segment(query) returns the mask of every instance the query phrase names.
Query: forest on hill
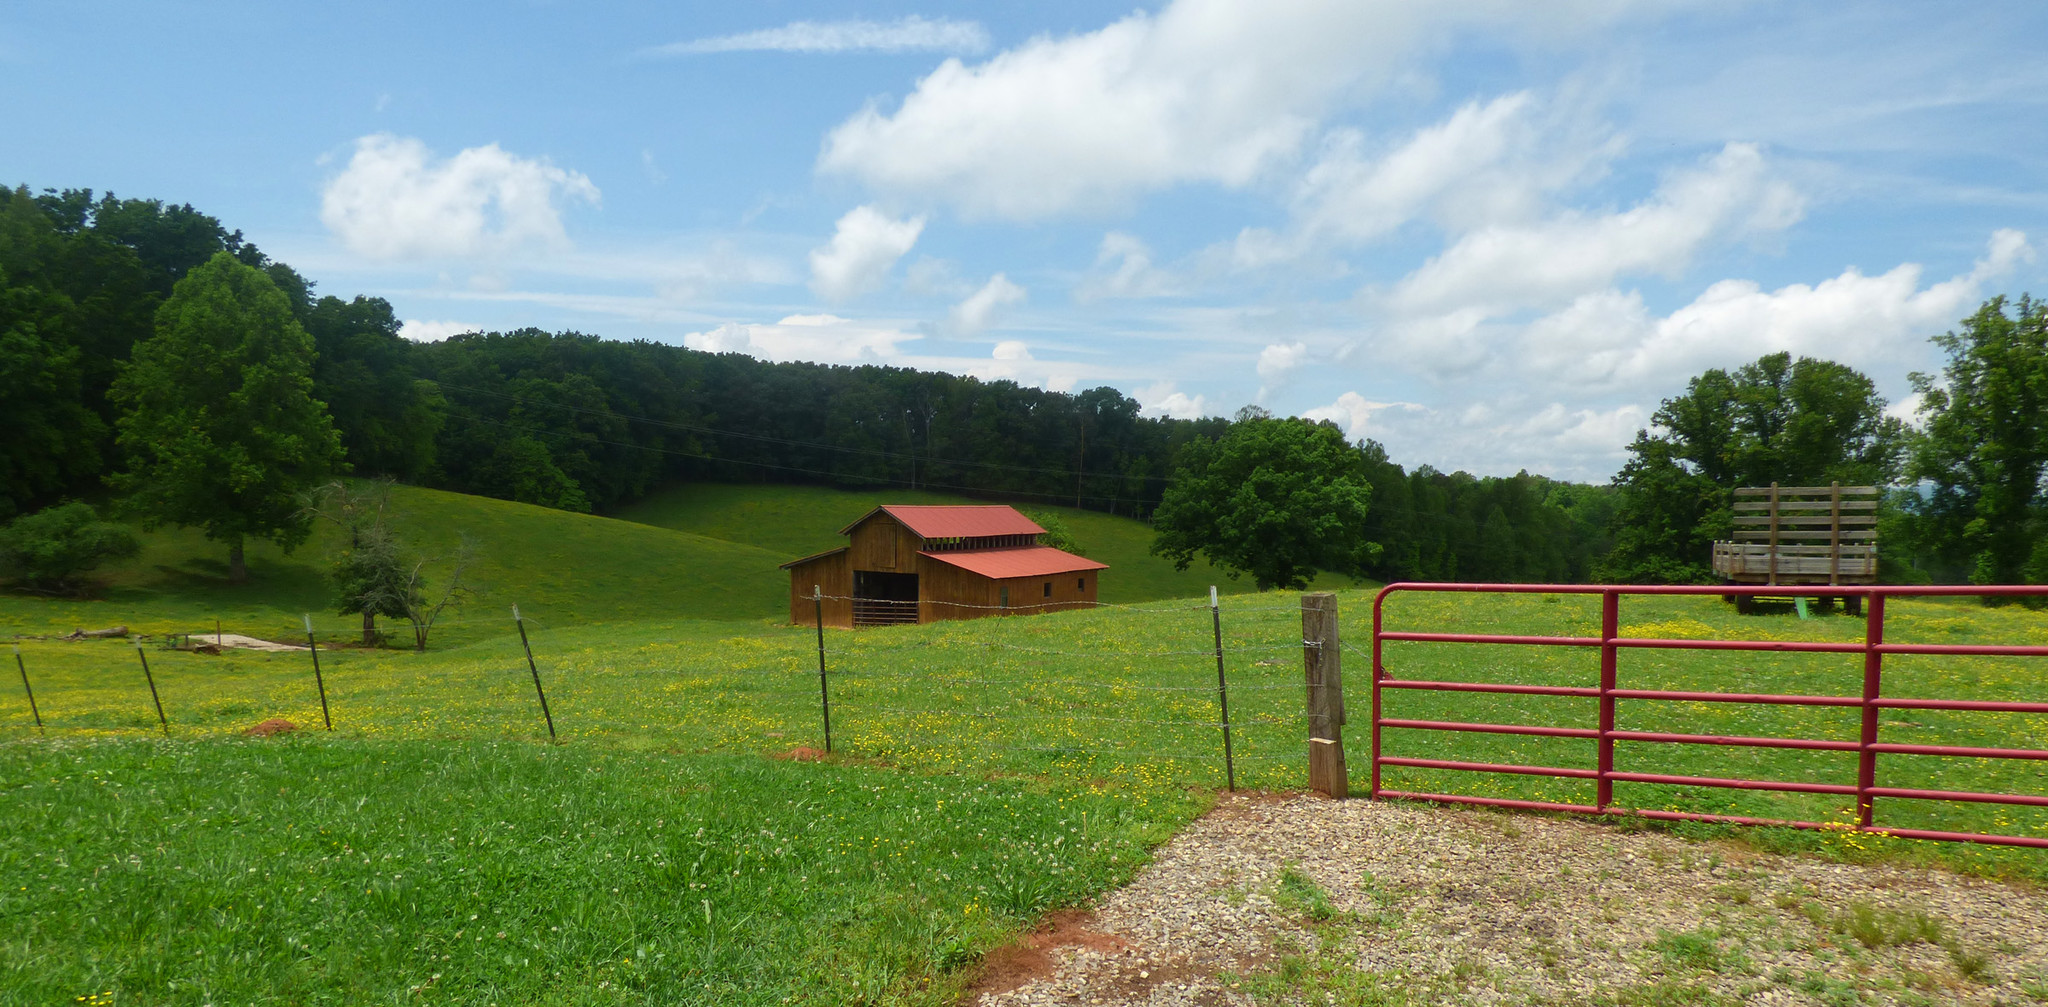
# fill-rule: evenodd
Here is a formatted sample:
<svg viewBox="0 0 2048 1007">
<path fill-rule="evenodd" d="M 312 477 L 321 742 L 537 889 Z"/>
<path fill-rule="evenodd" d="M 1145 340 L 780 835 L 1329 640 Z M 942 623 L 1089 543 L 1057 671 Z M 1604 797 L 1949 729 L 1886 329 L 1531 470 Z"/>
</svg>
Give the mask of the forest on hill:
<svg viewBox="0 0 2048 1007">
<path fill-rule="evenodd" d="M 67 499 L 104 498 L 107 476 L 122 469 L 113 382 L 180 279 L 221 251 L 266 274 L 313 343 L 312 393 L 333 419 L 350 472 L 575 511 L 603 513 L 678 481 L 769 482 L 940 490 L 1010 501 L 1062 503 L 1144 519 L 1158 506 L 1183 444 L 1221 436 L 1232 420 L 1144 417 L 1136 401 L 1108 386 L 1068 394 L 997 381 L 889 367 L 775 363 L 658 343 L 534 329 L 460 335 L 434 344 L 405 341 L 391 304 L 377 297 L 318 295 L 314 283 L 195 207 L 75 190 L 33 192 L 25 186 L 0 192 L 0 400 L 16 434 L 0 444 L 0 521 Z M 1377 443 L 1361 444 L 1373 490 L 1369 533 L 1385 547 L 1368 574 L 1384 579 L 1582 580 L 1605 549 L 1612 491 L 1534 477 L 1484 478 L 1396 464 Z"/>
<path fill-rule="evenodd" d="M 143 407 L 173 394 L 161 378 L 166 332 L 197 333 L 237 310 L 219 297 L 271 304 L 274 348 L 299 362 L 264 379 L 307 402 L 300 433 L 274 438 L 275 468 L 299 450 L 313 467 L 580 512 L 608 513 L 666 485 L 705 482 L 923 489 L 1022 503 L 1057 503 L 1150 520 L 1195 459 L 1270 418 L 1257 409 L 1191 421 L 1142 415 L 1138 402 L 1108 386 L 1071 393 L 891 367 L 776 363 L 658 343 L 534 329 L 466 334 L 427 344 L 402 339 L 393 306 L 378 297 L 318 295 L 313 282 L 190 205 L 25 187 L 0 190 L 0 408 L 10 435 L 0 442 L 0 523 L 69 500 L 106 500 L 182 525 L 173 499 L 137 505 L 156 441 L 190 434 Z M 1586 486 L 1530 475 L 1484 477 L 1396 463 L 1377 442 L 1343 443 L 1345 478 L 1370 485 L 1350 494 L 1365 539 L 1313 566 L 1385 580 L 1660 582 L 1708 580 L 1707 545 L 1729 529 L 1732 489 L 1742 485 L 1854 482 L 1892 487 L 1883 509 L 1887 577 L 2004 583 L 2048 580 L 2048 425 L 2048 307 L 1993 297 L 1956 332 L 1933 338 L 1949 359 L 1943 374 L 1912 376 L 1923 401 L 1918 428 L 1890 417 L 1870 378 L 1837 363 L 1776 353 L 1732 371 L 1708 370 L 1662 404 L 1611 486 Z M 208 525 L 208 536 L 238 543 L 242 529 Z M 212 370 L 240 369 L 226 353 Z"/>
</svg>

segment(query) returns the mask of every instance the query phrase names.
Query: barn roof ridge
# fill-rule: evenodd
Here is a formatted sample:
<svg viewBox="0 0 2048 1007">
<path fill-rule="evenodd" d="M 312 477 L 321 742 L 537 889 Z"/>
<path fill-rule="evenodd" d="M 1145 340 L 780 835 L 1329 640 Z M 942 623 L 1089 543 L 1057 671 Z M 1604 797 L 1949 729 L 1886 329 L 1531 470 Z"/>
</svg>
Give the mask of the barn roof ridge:
<svg viewBox="0 0 2048 1007">
<path fill-rule="evenodd" d="M 850 534 L 853 529 L 878 514 L 885 514 L 922 538 L 956 538 L 1013 535 L 1035 535 L 1044 533 L 1045 529 L 1010 505 L 879 505 L 841 529 L 840 535 Z"/>
</svg>

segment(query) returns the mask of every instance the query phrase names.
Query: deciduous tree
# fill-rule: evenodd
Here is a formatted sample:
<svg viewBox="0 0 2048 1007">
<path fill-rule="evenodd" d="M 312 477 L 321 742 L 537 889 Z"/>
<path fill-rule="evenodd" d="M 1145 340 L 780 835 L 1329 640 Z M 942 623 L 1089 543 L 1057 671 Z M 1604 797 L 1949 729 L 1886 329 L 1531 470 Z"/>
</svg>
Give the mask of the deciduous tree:
<svg viewBox="0 0 2048 1007">
<path fill-rule="evenodd" d="M 1316 576 L 1318 563 L 1332 564 L 1342 573 L 1357 573 L 1379 548 L 1366 539 L 1365 520 L 1371 496 L 1364 455 L 1333 424 L 1243 415 L 1219 441 L 1191 440 L 1179 454 L 1177 479 L 1167 490 L 1152 522 L 1158 535 L 1151 551 L 1171 559 L 1184 571 L 1197 554 L 1228 570 L 1231 578 L 1249 572 L 1260 588 L 1302 588 Z"/>
<path fill-rule="evenodd" d="M 126 469 L 111 480 L 150 527 L 167 523 L 201 527 L 208 538 L 228 545 L 230 581 L 247 579 L 243 544 L 249 536 L 270 540 L 288 550 L 303 542 L 311 525 L 300 504 L 302 493 L 325 480 L 342 462 L 341 443 L 323 405 L 312 397 L 313 343 L 292 315 L 288 301 L 268 276 L 223 251 L 186 274 L 157 312 L 153 337 L 137 345 L 112 394 L 125 411 L 118 421 L 118 442 L 126 456 Z"/>
<path fill-rule="evenodd" d="M 2038 555 L 2044 474 L 2048 474 L 2048 371 L 2048 304 L 2023 296 L 2014 305 L 1996 296 L 1963 322 L 1960 331 L 1933 337 L 1948 358 L 1941 375 L 1913 374 L 1926 426 L 1913 455 L 1911 473 L 1928 482 L 1930 491 L 1916 507 L 1927 524 L 1925 537 L 1933 548 L 1966 571 L 1973 584 L 2005 584 L 2048 579 L 2048 555 Z"/>
</svg>

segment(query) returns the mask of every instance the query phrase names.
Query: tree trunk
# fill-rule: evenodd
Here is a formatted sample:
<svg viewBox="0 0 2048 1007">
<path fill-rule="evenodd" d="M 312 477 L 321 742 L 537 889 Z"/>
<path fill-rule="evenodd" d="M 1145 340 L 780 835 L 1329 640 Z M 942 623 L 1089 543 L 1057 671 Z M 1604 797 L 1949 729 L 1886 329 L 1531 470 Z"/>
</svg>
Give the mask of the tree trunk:
<svg viewBox="0 0 2048 1007">
<path fill-rule="evenodd" d="M 363 617 L 363 646 L 372 648 L 377 642 L 377 636 L 375 626 L 375 613 L 367 610 L 362 613 Z"/>
<path fill-rule="evenodd" d="M 245 559 L 243 539 L 237 538 L 230 543 L 229 552 L 228 580 L 235 584 L 245 583 L 248 579 L 248 571 Z"/>
</svg>

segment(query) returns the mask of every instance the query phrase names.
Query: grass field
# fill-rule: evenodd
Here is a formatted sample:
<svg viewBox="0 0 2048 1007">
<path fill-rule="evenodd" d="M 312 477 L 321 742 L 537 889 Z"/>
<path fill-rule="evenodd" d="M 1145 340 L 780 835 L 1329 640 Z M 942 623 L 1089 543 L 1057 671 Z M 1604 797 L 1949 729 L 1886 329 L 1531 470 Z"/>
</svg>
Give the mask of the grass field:
<svg viewBox="0 0 2048 1007">
<path fill-rule="evenodd" d="M 223 585 L 217 548 L 186 533 L 159 533 L 96 602 L 0 595 L 0 631 L 17 637 L 48 726 L 39 734 L 16 687 L 0 688 L 0 918 L 35 923 L 21 938 L 0 937 L 0 1002 L 49 1002 L 115 988 L 127 1002 L 353 1002 L 339 990 L 374 987 L 387 1002 L 944 1002 L 976 953 L 1041 909 L 1112 886 L 1226 780 L 1210 610 L 1193 597 L 1209 580 L 1142 556 L 1142 525 L 1086 514 L 1069 521 L 1089 551 L 1127 574 L 1125 602 L 1083 612 L 825 634 L 835 765 L 796 765 L 762 757 L 825 744 L 814 631 L 781 625 L 782 559 L 813 549 L 877 500 L 823 491 L 696 488 L 665 495 L 617 521 L 412 489 L 399 491 L 400 525 L 423 548 L 445 555 L 463 532 L 479 543 L 479 597 L 438 631 L 431 651 L 331 648 L 320 657 L 337 730 L 260 743 L 240 731 L 272 716 L 317 727 L 320 709 L 306 653 L 206 655 L 162 649 L 165 635 L 211 628 L 285 639 L 308 610 L 328 644 L 353 637 L 354 619 L 325 613 L 317 540 L 295 558 L 252 549 L 253 584 Z M 1237 784 L 1282 789 L 1305 785 L 1298 601 L 1290 592 L 1225 596 L 1221 615 Z M 1854 694 L 1861 676 L 1857 657 L 1628 651 L 1620 658 L 1623 687 Z M 1582 597 L 1396 596 L 1389 629 L 1588 635 L 1598 604 Z M 1389 669 L 1403 677 L 1589 685 L 1598 677 L 1595 650 L 1389 644 Z M 1626 636 L 1861 640 L 1861 619 L 1738 614 L 1711 598 L 1626 600 Z M 1854 739 L 1853 712 L 1625 702 L 1623 729 Z M 1772 830 L 1739 833 L 1754 843 L 1848 858 L 1897 857 L 2048 883 L 2048 859 L 2037 852 Z M 1853 755 L 1623 744 L 1620 769 L 1847 783 Z M 2048 677 L 2038 661 L 1888 658 L 1887 694 L 2048 701 Z M 1959 601 L 1893 601 L 1891 640 L 2048 643 L 2048 615 Z M 1389 692 L 1389 716 L 1592 727 L 1592 701 Z M 1388 754 L 1590 767 L 1591 742 L 1390 730 Z M 1619 784 L 1619 800 L 1634 806 L 1842 821 L 1850 799 Z M 1883 756 L 1883 784 L 2048 794 L 2042 764 Z M 2040 717 L 1921 712 L 1886 716 L 1883 740 L 2038 748 Z M 2041 809 L 1879 800 L 1880 824 L 2048 835 Z M 1389 787 L 1587 802 L 1590 784 L 1390 769 Z M 142 633 L 172 736 L 163 741 L 132 642 L 53 640 L 68 629 L 125 623 Z M 1352 780 L 1363 789 L 1368 664 L 1349 652 Z M 563 745 L 551 748 L 508 607 L 521 604 Z M 1370 593 L 1341 594 L 1344 639 L 1356 649 L 1369 641 Z M 753 869 L 719 860 L 718 895 L 681 868 L 751 851 Z"/>
<path fill-rule="evenodd" d="M 953 1003 L 970 962 L 1040 912 L 1116 885 L 1201 805 L 1190 795 L 1136 803 L 1081 784 L 910 774 L 877 769 L 510 743 L 299 739 L 254 742 L 180 743 L 111 742 L 0 746 L 0 878 L 0 1004 L 57 1004 L 111 993 L 114 1004 L 734 1004 Z"/>
<path fill-rule="evenodd" d="M 1136 794 L 1224 783 L 1219 707 L 1207 605 L 1184 602 L 826 635 L 835 749 L 921 772 L 1014 773 L 1094 780 Z M 563 627 L 538 610 L 533 642 L 562 738 L 611 748 L 767 753 L 824 744 L 813 632 L 763 623 L 660 621 Z M 546 736 L 522 653 L 507 621 L 493 635 L 427 653 L 339 650 L 322 659 L 339 733 L 370 738 L 536 739 Z M 1292 594 L 1227 597 L 1222 612 L 1237 781 L 1244 786 L 1283 788 L 1303 786 L 1298 606 Z M 319 714 L 306 654 L 205 655 L 154 651 L 151 662 L 177 738 L 224 737 L 271 715 L 316 725 Z M 25 649 L 53 734 L 135 737 L 156 729 L 133 647 L 117 643 L 31 642 Z M 1855 694 L 1861 667 L 1854 656 L 1624 651 L 1623 687 Z M 1597 680 L 1597 652 L 1587 649 L 1389 644 L 1389 670 L 1401 677 L 1586 685 Z M 1395 596 L 1389 627 L 1585 636 L 1598 616 L 1590 598 Z M 1787 613 L 1744 617 L 1711 598 L 1630 599 L 1622 624 L 1625 635 L 1861 640 L 1862 620 L 1837 615 L 1803 621 Z M 1853 710 L 1624 702 L 1622 729 L 1854 740 L 1858 729 Z M 1623 743 L 1622 770 L 1852 783 L 1853 754 Z M 2048 677 L 2026 660 L 1891 658 L 1887 695 L 2048 701 Z M 1967 603 L 1893 600 L 1889 634 L 1894 641 L 2037 642 L 2048 640 L 2048 619 L 2022 608 L 1983 609 Z M 1595 708 L 1590 700 L 1388 692 L 1388 716 L 1591 727 Z M 1589 768 L 1593 744 L 1571 740 L 1389 730 L 1387 754 Z M 1844 820 L 1850 798 L 1619 784 L 1619 801 L 1630 806 L 1830 821 Z M 1885 785 L 2048 794 L 2042 763 L 1884 755 L 1880 763 Z M 2038 717 L 1918 711 L 1885 717 L 1883 741 L 2033 747 Z M 1880 799 L 1880 823 L 1961 831 L 2048 833 L 2041 810 Z M 1388 772 L 1388 787 L 1590 803 L 1590 783 L 1400 769 Z M 1813 841 L 1928 851 L 1927 856 L 2048 879 L 2040 854 L 1844 836 Z M 1364 785 L 1365 662 L 1350 655 L 1353 777 Z M 1341 594 L 1345 638 L 1361 648 L 1368 638 L 1370 594 Z M 31 733 L 24 703 L 0 713 L 0 731 L 19 739 Z"/>
</svg>

